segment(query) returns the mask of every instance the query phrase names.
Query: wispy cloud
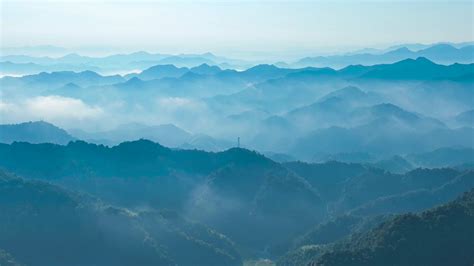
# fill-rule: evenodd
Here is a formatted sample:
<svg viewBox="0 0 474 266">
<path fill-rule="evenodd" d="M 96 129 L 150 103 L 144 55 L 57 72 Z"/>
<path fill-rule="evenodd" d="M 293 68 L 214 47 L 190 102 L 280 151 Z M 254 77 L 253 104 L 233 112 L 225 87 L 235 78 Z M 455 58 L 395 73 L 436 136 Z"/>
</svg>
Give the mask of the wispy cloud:
<svg viewBox="0 0 474 266">
<path fill-rule="evenodd" d="M 4 123 L 22 122 L 29 120 L 44 120 L 63 125 L 73 125 L 84 120 L 97 119 L 103 116 L 104 112 L 102 108 L 95 106 L 91 106 L 78 99 L 53 95 L 49 96 L 41 96 L 29 98 L 16 102 L 10 102 L 0 101 L 0 119 Z"/>
</svg>

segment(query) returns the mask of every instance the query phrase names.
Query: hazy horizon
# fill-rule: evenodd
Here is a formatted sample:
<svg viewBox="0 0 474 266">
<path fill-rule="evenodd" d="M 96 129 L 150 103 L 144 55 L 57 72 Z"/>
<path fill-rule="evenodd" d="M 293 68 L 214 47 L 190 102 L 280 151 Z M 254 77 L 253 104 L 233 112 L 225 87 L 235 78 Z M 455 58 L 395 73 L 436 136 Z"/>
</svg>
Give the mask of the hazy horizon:
<svg viewBox="0 0 474 266">
<path fill-rule="evenodd" d="M 36 57 L 41 56 L 45 56 L 53 58 L 58 58 L 72 54 L 77 54 L 82 56 L 99 57 L 105 57 L 120 54 L 130 54 L 142 52 L 153 54 L 178 55 L 200 55 L 208 53 L 218 56 L 228 57 L 233 59 L 252 60 L 259 61 L 264 60 L 295 60 L 311 56 L 324 56 L 341 55 L 355 53 L 364 53 L 370 49 L 378 50 L 382 52 L 388 51 L 395 47 L 404 47 L 412 45 L 418 45 L 428 47 L 439 44 L 451 44 L 459 46 L 466 46 L 474 44 L 474 40 L 470 41 L 456 42 L 447 40 L 429 43 L 411 43 L 397 42 L 385 44 L 373 45 L 358 47 L 332 47 L 325 50 L 305 50 L 296 52 L 291 50 L 278 52 L 258 51 L 238 51 L 216 52 L 212 50 L 178 52 L 180 51 L 166 51 L 158 49 L 134 48 L 106 47 L 71 47 L 57 46 L 49 44 L 45 44 L 28 46 L 0 46 L 0 55 L 26 55 Z M 411 49 L 415 51 L 419 49 Z"/>
<path fill-rule="evenodd" d="M 99 3 L 91 1 L 19 1 L 1 0 L 0 7 L 2 16 L 1 33 L 1 46 L 3 50 L 9 47 L 20 47 L 49 45 L 66 48 L 68 52 L 75 52 L 86 55 L 105 55 L 143 51 L 175 54 L 211 52 L 220 55 L 251 59 L 274 58 L 285 59 L 304 56 L 332 54 L 367 48 L 384 48 L 399 44 L 410 43 L 470 42 L 474 40 L 473 31 L 473 3 L 469 1 L 452 2 L 448 1 L 300 1 L 296 3 L 283 1 L 265 1 L 257 3 L 246 1 L 172 1 L 103 1 Z"/>
</svg>

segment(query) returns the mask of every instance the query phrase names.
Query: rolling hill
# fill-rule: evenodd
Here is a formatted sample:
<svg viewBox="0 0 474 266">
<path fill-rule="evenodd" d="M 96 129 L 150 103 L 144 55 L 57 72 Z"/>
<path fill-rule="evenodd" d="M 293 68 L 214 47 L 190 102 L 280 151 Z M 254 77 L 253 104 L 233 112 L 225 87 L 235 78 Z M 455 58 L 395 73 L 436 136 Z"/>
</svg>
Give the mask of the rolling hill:
<svg viewBox="0 0 474 266">
<path fill-rule="evenodd" d="M 64 130 L 44 121 L 38 121 L 36 122 L 29 122 L 17 124 L 6 124 L 0 125 L 0 143 L 7 143 L 9 144 L 13 142 L 46 143 L 65 144 L 76 139 L 70 135 Z"/>
<path fill-rule="evenodd" d="M 321 254 L 309 265 L 422 265 L 444 265 L 448 264 L 459 265 L 471 265 L 474 261 L 474 233 L 472 225 L 474 221 L 474 191 L 471 190 L 454 201 L 418 214 L 406 214 L 398 216 L 365 233 L 355 235 L 346 242 L 336 246 L 332 249 Z"/>
<path fill-rule="evenodd" d="M 0 204 L 2 208 L 0 223 L 0 246 L 21 262 L 34 265 L 64 265 L 83 264 L 92 265 L 99 264 L 130 265 L 134 264 L 145 265 L 241 265 L 240 257 L 229 240 L 222 235 L 202 225 L 187 222 L 175 213 L 167 211 L 132 212 L 126 209 L 108 206 L 93 198 L 73 193 L 47 183 L 25 180 L 0 171 Z"/>
</svg>

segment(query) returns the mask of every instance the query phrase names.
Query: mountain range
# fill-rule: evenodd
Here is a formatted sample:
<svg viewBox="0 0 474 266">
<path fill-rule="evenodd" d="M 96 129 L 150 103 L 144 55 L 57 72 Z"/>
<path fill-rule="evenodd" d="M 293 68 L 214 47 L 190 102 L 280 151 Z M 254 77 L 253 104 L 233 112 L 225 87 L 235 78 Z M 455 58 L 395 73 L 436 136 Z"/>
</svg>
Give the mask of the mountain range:
<svg viewBox="0 0 474 266">
<path fill-rule="evenodd" d="M 73 53 L 58 57 L 37 57 L 25 55 L 7 54 L 0 57 L 0 63 L 2 67 L 2 72 L 16 75 L 21 74 L 32 74 L 44 71 L 77 71 L 92 70 L 104 73 L 131 71 L 138 69 L 142 70 L 151 66 L 171 64 L 180 67 L 194 67 L 202 64 L 217 65 L 224 68 L 236 68 L 240 69 L 247 68 L 255 63 L 250 61 L 233 59 L 217 56 L 211 53 L 197 54 L 184 54 L 176 55 L 153 53 L 140 51 L 128 54 L 118 54 L 101 57 L 95 57 L 83 56 Z M 447 43 L 440 43 L 431 45 L 415 45 L 409 44 L 390 47 L 386 50 L 369 49 L 338 55 L 328 56 L 306 57 L 292 63 L 277 63 L 281 66 L 294 68 L 309 67 L 330 67 L 338 69 L 351 65 L 360 64 L 365 65 L 388 64 L 410 58 L 425 57 L 432 61 L 442 64 L 465 63 L 474 63 L 473 45 L 469 43 L 460 45 Z"/>
<path fill-rule="evenodd" d="M 393 148 L 394 158 L 390 155 L 380 156 L 377 151 L 377 143 L 365 142 L 365 152 L 353 152 L 349 149 L 338 149 L 336 139 L 345 140 L 345 147 L 352 147 L 347 145 L 363 139 L 363 133 L 356 135 L 356 131 L 367 132 L 381 126 L 376 122 L 377 127 L 365 125 L 350 129 L 334 128 L 324 129 L 311 133 L 304 138 L 295 143 L 293 154 L 299 154 L 300 158 L 305 157 L 321 162 L 334 160 L 344 162 L 364 163 L 393 172 L 402 173 L 413 169 L 418 166 L 425 167 L 455 167 L 469 164 L 474 162 L 473 148 L 457 146 L 455 142 L 438 143 L 440 147 L 433 149 L 425 148 L 427 152 L 420 152 L 419 146 L 425 141 L 418 138 L 417 150 L 407 154 L 411 149 L 407 147 L 397 153 Z M 137 123 L 123 124 L 112 130 L 92 133 L 77 129 L 64 130 L 52 124 L 42 121 L 17 124 L 10 124 L 0 125 L 0 142 L 9 144 L 16 142 L 67 144 L 72 141 L 79 139 L 98 144 L 113 146 L 125 141 L 144 139 L 155 141 L 167 146 L 180 149 L 196 149 L 208 151 L 223 151 L 235 145 L 233 142 L 201 134 L 192 134 L 171 124 L 150 126 Z M 365 120 L 374 115 L 373 121 L 380 121 L 381 117 L 390 121 L 396 118 L 398 124 L 404 121 L 409 124 L 410 130 L 421 131 L 428 129 L 426 134 L 430 135 L 430 143 L 437 137 L 441 142 L 447 130 L 445 126 L 438 121 L 419 117 L 394 106 L 386 106 L 382 105 L 369 109 L 355 109 L 359 117 L 362 113 L 364 118 L 352 117 L 350 121 Z M 293 123 L 302 119 L 296 120 L 296 112 L 299 116 L 309 107 L 304 107 L 291 113 Z M 461 140 L 469 140 L 470 133 L 464 129 L 455 134 L 459 134 Z M 390 140 L 384 132 L 378 129 L 381 138 L 385 139 L 384 145 L 388 145 L 386 141 L 397 141 L 394 135 Z M 286 153 L 278 155 L 288 158 L 283 161 L 297 160 Z M 324 146 L 319 145 L 323 141 L 322 134 L 326 134 L 331 137 L 325 142 Z M 311 118 L 313 112 L 309 112 L 305 117 L 307 123 Z M 354 138 L 354 142 L 347 138 L 341 138 L 342 134 Z M 407 135 L 401 135 L 408 141 L 412 136 Z M 373 149 L 368 149 L 368 145 L 372 145 Z M 292 126 L 286 124 L 286 128 Z M 372 134 L 371 138 L 377 135 Z"/>
<path fill-rule="evenodd" d="M 166 65 L 170 64 L 182 67 L 195 67 L 204 64 L 215 65 L 219 65 L 226 68 L 246 68 L 252 64 L 244 60 L 232 59 L 215 55 L 211 53 L 195 54 L 181 54 L 177 55 L 153 53 L 140 51 L 128 54 L 118 54 L 101 57 L 96 57 L 84 56 L 74 53 L 58 57 L 49 57 L 45 56 L 39 57 L 24 55 L 2 55 L 0 58 L 0 63 L 2 67 L 2 73 L 7 74 L 34 74 L 43 71 L 67 71 L 94 70 L 103 73 L 121 73 L 133 71 L 137 69 L 141 70 L 156 65 Z"/>
<path fill-rule="evenodd" d="M 423 210 L 452 199 L 461 193 L 474 187 L 472 171 L 448 169 L 418 169 L 402 174 L 392 174 L 369 165 L 334 162 L 311 164 L 299 162 L 277 163 L 253 151 L 236 148 L 216 153 L 193 150 L 174 150 L 146 140 L 125 142 L 113 147 L 91 144 L 80 141 L 71 142 L 67 145 L 15 143 L 0 145 L 0 167 L 30 179 L 26 182 L 49 182 L 70 190 L 84 192 L 105 202 L 137 212 L 145 205 L 147 210 L 173 210 L 187 218 L 213 228 L 225 235 L 235 243 L 235 247 L 244 258 L 253 258 L 261 256 L 276 258 L 287 252 L 295 239 L 316 225 L 327 222 L 336 216 L 351 215 L 366 217 Z M 24 258 L 18 256 L 7 244 L 1 247 L 21 262 Z M 8 198 L 9 192 L 4 192 L 3 196 Z M 16 232 L 13 227 L 8 232 Z"/>
<path fill-rule="evenodd" d="M 474 45 L 469 45 L 457 48 L 449 44 L 437 44 L 415 51 L 411 50 L 404 46 L 382 53 L 355 53 L 344 55 L 310 57 L 305 57 L 290 65 L 296 67 L 305 67 L 309 66 L 318 67 L 327 67 L 342 68 L 350 65 L 359 64 L 365 65 L 388 64 L 396 62 L 405 59 L 410 58 L 414 59 L 420 57 L 425 57 L 432 61 L 442 64 L 465 63 L 474 63 Z"/>
<path fill-rule="evenodd" d="M 369 48 L 342 54 L 298 58 L 303 52 L 281 53 L 271 59 L 240 60 L 208 53 L 190 54 L 172 54 L 140 52 L 102 56 L 85 56 L 54 46 L 4 48 L 0 57 L 0 266 L 126 265 L 267 266 L 325 265 L 474 265 L 474 44 L 467 43 L 402 44 L 382 49 Z M 247 58 L 267 57 L 269 53 L 247 52 Z"/>
</svg>

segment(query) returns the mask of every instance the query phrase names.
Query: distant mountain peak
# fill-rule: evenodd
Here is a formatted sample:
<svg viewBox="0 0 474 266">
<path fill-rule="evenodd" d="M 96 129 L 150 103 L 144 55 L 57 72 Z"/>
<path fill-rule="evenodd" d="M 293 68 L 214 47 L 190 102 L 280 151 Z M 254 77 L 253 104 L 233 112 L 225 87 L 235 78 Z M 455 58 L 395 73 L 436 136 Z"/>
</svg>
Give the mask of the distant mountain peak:
<svg viewBox="0 0 474 266">
<path fill-rule="evenodd" d="M 216 57 L 213 53 L 209 52 L 205 52 L 207 53 L 202 54 L 202 56 L 212 58 L 216 58 Z"/>
<path fill-rule="evenodd" d="M 429 65 L 427 64 L 434 65 L 436 64 L 425 57 L 418 57 L 415 59 L 409 58 L 396 62 L 397 63 L 387 65 L 387 66 L 400 65 L 413 65 L 424 64 Z"/>
<path fill-rule="evenodd" d="M 140 153 L 146 153 L 144 152 L 152 153 L 164 151 L 168 151 L 167 152 L 171 151 L 170 149 L 164 146 L 157 142 L 156 142 L 146 139 L 140 138 L 142 139 L 131 141 L 127 141 L 123 142 L 118 145 L 112 148 L 119 149 L 138 151 Z"/>
<path fill-rule="evenodd" d="M 215 74 L 221 71 L 221 69 L 217 66 L 212 66 L 206 63 L 201 64 L 201 65 L 191 68 L 190 71 L 199 74 L 210 75 Z"/>
<path fill-rule="evenodd" d="M 356 96 L 363 96 L 367 94 L 359 88 L 355 86 L 348 86 L 341 89 L 335 91 L 330 94 L 330 95 L 337 96 L 344 96 L 349 95 Z"/>
<path fill-rule="evenodd" d="M 70 53 L 65 55 L 61 58 L 66 59 L 70 59 L 81 58 L 81 56 L 79 54 L 75 53 Z"/>
<path fill-rule="evenodd" d="M 124 84 L 129 85 L 138 85 L 143 83 L 143 82 L 140 78 L 136 77 L 132 77 L 132 78 L 125 82 Z"/>
<path fill-rule="evenodd" d="M 178 67 L 172 64 L 157 64 L 146 69 L 137 74 L 138 73 L 134 73 L 126 75 L 126 78 L 138 77 L 142 80 L 148 80 L 159 79 L 168 77 L 175 78 L 182 76 L 184 73 L 188 72 L 188 68 L 182 67 Z"/>
<path fill-rule="evenodd" d="M 86 70 L 86 71 L 79 72 L 79 74 L 89 76 L 93 76 L 98 77 L 102 75 L 99 75 L 99 74 L 95 72 L 90 70 Z"/>
<path fill-rule="evenodd" d="M 393 51 L 404 52 L 411 52 L 411 50 L 406 47 L 401 47 L 395 50 Z"/>
<path fill-rule="evenodd" d="M 70 82 L 66 84 L 62 87 L 64 88 L 71 89 L 77 89 L 81 87 L 76 84 L 72 82 Z"/>
<path fill-rule="evenodd" d="M 414 52 L 409 49 L 410 48 L 404 47 L 400 47 L 400 48 L 390 51 L 384 54 L 387 55 L 404 55 L 409 54 Z"/>
<path fill-rule="evenodd" d="M 372 113 L 377 116 L 387 117 L 396 117 L 403 120 L 407 122 L 411 122 L 419 120 L 420 117 L 416 114 L 405 110 L 396 105 L 389 103 L 381 103 L 383 104 L 378 104 L 373 106 L 370 108 Z"/>
<path fill-rule="evenodd" d="M 438 43 L 440 44 L 436 44 L 421 51 L 427 52 L 425 51 L 449 51 L 456 50 L 458 49 L 449 44 L 445 43 Z"/>
<path fill-rule="evenodd" d="M 139 51 L 132 53 L 129 55 L 139 56 L 143 56 L 152 55 L 148 52 L 144 51 Z"/>
<path fill-rule="evenodd" d="M 172 64 L 158 64 L 160 65 L 156 65 L 149 68 L 143 71 L 159 70 L 168 69 L 177 69 L 179 68 Z"/>
<path fill-rule="evenodd" d="M 417 59 L 416 57 L 416 62 L 420 62 L 432 64 L 436 64 L 434 62 L 430 60 L 425 57 L 418 57 Z"/>
<path fill-rule="evenodd" d="M 190 71 L 189 71 L 185 73 L 180 77 L 180 79 L 187 80 L 193 80 L 198 78 L 202 76 L 202 74 Z"/>
<path fill-rule="evenodd" d="M 276 70 L 280 69 L 276 66 L 272 64 L 260 64 L 255 66 L 254 66 L 246 70 L 247 71 L 270 71 Z"/>
</svg>

